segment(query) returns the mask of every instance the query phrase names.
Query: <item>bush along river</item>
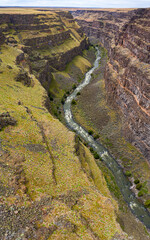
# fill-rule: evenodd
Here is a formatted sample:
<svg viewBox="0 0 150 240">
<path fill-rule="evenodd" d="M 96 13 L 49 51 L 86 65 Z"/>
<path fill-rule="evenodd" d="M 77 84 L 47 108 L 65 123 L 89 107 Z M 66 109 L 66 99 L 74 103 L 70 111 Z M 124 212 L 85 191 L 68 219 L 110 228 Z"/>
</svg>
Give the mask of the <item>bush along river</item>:
<svg viewBox="0 0 150 240">
<path fill-rule="evenodd" d="M 82 83 L 74 90 L 72 94 L 68 96 L 64 104 L 64 108 L 65 118 L 67 125 L 73 130 L 91 147 L 96 151 L 100 158 L 104 161 L 107 166 L 112 172 L 115 177 L 116 182 L 124 198 L 124 199 L 128 204 L 133 214 L 149 229 L 150 229 L 150 215 L 148 211 L 143 205 L 144 204 L 140 203 L 134 194 L 130 189 L 131 185 L 129 181 L 125 175 L 124 174 L 120 166 L 119 165 L 106 149 L 98 142 L 86 131 L 78 124 L 74 121 L 73 116 L 71 110 L 71 106 L 72 100 L 76 98 L 77 93 L 81 91 L 90 81 L 91 79 L 91 75 L 96 68 L 98 68 L 100 59 L 100 50 L 96 47 L 97 52 L 96 55 L 96 59 L 94 63 L 94 65 L 85 75 L 85 77 Z"/>
</svg>

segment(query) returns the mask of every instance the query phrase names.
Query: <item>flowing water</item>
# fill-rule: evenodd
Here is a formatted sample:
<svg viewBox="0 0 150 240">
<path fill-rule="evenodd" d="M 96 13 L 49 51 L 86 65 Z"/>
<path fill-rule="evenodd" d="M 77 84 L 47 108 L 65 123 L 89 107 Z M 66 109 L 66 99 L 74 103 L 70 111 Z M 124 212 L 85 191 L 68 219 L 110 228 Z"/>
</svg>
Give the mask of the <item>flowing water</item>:
<svg viewBox="0 0 150 240">
<path fill-rule="evenodd" d="M 122 170 L 118 163 L 115 160 L 105 148 L 99 143 L 90 135 L 78 124 L 74 121 L 73 116 L 71 110 L 71 106 L 72 100 L 76 98 L 77 93 L 81 91 L 90 81 L 91 79 L 91 75 L 96 68 L 98 68 L 100 59 L 100 52 L 98 48 L 96 48 L 97 52 L 96 60 L 95 60 L 93 68 L 90 69 L 85 75 L 85 77 L 83 81 L 73 92 L 70 96 L 68 96 L 65 102 L 64 107 L 65 119 L 67 123 L 68 126 L 73 130 L 80 136 L 84 139 L 86 143 L 94 149 L 102 159 L 110 170 L 111 170 L 114 176 L 115 176 L 116 182 L 121 191 L 125 201 L 127 202 L 133 214 L 142 222 L 143 222 L 146 227 L 150 229 L 150 215 L 146 208 L 141 204 L 130 189 L 131 185 L 126 176 L 124 175 Z"/>
</svg>

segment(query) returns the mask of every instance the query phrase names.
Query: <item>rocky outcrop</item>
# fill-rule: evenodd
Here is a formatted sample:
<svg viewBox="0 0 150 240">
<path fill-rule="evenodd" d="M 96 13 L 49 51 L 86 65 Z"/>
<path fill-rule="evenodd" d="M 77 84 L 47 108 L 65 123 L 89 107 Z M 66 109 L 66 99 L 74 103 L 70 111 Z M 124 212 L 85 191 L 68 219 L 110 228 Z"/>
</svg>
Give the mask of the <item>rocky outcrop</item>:
<svg viewBox="0 0 150 240">
<path fill-rule="evenodd" d="M 33 86 L 33 81 L 31 77 L 29 75 L 27 71 L 26 73 L 26 71 L 21 69 L 21 70 L 18 74 L 15 79 L 16 81 L 21 82 L 26 86 L 28 87 Z"/>
<path fill-rule="evenodd" d="M 13 117 L 11 117 L 9 112 L 5 112 L 1 114 L 0 115 L 0 131 L 4 129 L 2 128 L 4 128 L 10 125 L 13 126 L 14 126 L 18 123 L 17 122 Z"/>
<path fill-rule="evenodd" d="M 149 161 L 150 157 L 150 128 L 149 124 L 150 120 L 150 100 L 149 96 L 150 88 L 150 56 L 149 52 L 150 48 L 150 41 L 149 43 L 150 35 L 150 9 L 141 9 L 137 10 L 124 12 L 96 11 L 81 11 L 73 12 L 73 15 L 77 18 L 78 22 L 82 27 L 86 34 L 91 37 L 96 37 L 108 51 L 109 61 L 106 67 L 105 76 L 105 84 L 107 92 L 108 100 L 111 104 L 116 104 L 120 108 L 124 115 L 125 121 L 123 132 L 127 139 L 134 145 L 140 149 L 140 150 Z"/>
<path fill-rule="evenodd" d="M 2 29 L 0 29 L 0 45 L 4 43 L 5 39 L 3 32 L 2 34 Z"/>
<path fill-rule="evenodd" d="M 54 35 L 49 35 L 41 37 L 34 36 L 31 38 L 24 39 L 23 41 L 26 46 L 31 46 L 33 48 L 45 48 L 47 46 L 54 46 L 52 47 L 56 46 L 61 45 L 63 42 L 71 37 L 70 35 L 70 31 L 68 30 Z"/>
</svg>

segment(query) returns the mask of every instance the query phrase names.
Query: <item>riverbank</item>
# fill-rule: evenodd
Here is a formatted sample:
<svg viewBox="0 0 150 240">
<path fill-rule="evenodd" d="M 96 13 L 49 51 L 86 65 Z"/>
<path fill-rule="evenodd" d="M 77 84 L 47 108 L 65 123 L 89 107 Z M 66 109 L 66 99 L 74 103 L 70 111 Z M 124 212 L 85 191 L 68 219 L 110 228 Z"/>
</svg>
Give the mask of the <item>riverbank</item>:
<svg viewBox="0 0 150 240">
<path fill-rule="evenodd" d="M 78 97 L 77 105 L 74 104 L 73 110 L 73 114 L 78 122 L 88 130 L 90 130 L 96 133 L 100 132 L 101 136 L 100 139 L 102 142 L 113 153 L 111 149 L 115 149 L 113 150 L 116 151 L 115 147 L 112 148 L 113 145 L 108 137 L 109 136 L 113 137 L 117 139 L 117 143 L 121 144 L 120 140 L 124 141 L 124 147 L 128 147 L 129 153 L 136 157 L 136 154 L 141 157 L 133 147 L 131 148 L 130 144 L 127 145 L 126 141 L 122 137 L 120 130 L 121 130 L 121 118 L 119 113 L 120 112 L 107 105 L 105 92 L 104 87 L 104 81 L 100 81 L 102 78 L 104 70 L 106 59 L 106 55 L 103 51 L 103 56 L 100 67 L 95 71 L 93 75 L 93 79 L 89 85 L 85 87 L 81 93 Z M 135 232 L 135 220 L 132 219 L 131 213 L 127 213 L 128 211 L 126 208 L 124 215 L 121 211 L 119 218 L 123 226 L 126 230 L 125 231 L 129 232 L 135 235 L 136 239 L 147 239 L 147 236 L 145 235 L 145 231 L 142 231 L 143 226 L 139 224 Z M 99 92 L 101 90 L 102 95 L 100 97 Z M 125 169 L 127 173 L 130 170 Z M 131 222 L 128 220 L 130 218 Z M 122 151 L 118 150 L 122 153 Z M 106 173 L 105 176 L 106 179 Z M 86 106 L 85 104 L 86 101 Z M 88 108 L 87 106 L 88 103 Z M 129 163 L 128 166 L 129 168 Z M 122 146 L 121 149 L 122 150 Z"/>
</svg>

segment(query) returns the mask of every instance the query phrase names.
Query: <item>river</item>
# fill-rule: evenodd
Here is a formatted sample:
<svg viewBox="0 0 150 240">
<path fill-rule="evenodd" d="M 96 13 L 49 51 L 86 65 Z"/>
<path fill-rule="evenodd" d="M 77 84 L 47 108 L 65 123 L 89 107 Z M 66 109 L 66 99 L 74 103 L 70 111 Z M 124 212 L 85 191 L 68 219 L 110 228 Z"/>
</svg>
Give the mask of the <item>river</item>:
<svg viewBox="0 0 150 240">
<path fill-rule="evenodd" d="M 64 109 L 66 124 L 67 122 L 68 127 L 75 131 L 85 142 L 97 152 L 100 157 L 105 163 L 107 166 L 112 172 L 115 177 L 116 182 L 124 198 L 132 212 L 146 227 L 150 229 L 150 215 L 148 211 L 143 205 L 144 204 L 140 203 L 134 194 L 130 189 L 131 185 L 129 181 L 125 175 L 124 174 L 121 168 L 114 158 L 112 157 L 105 147 L 104 147 L 90 135 L 78 124 L 74 121 L 73 116 L 71 110 L 71 106 L 72 100 L 76 98 L 77 93 L 81 91 L 90 81 L 91 79 L 91 75 L 94 71 L 99 66 L 100 56 L 100 51 L 97 47 L 96 49 L 97 51 L 96 55 L 96 59 L 94 63 L 94 65 L 85 75 L 85 77 L 83 81 L 67 98 L 64 104 Z"/>
</svg>

